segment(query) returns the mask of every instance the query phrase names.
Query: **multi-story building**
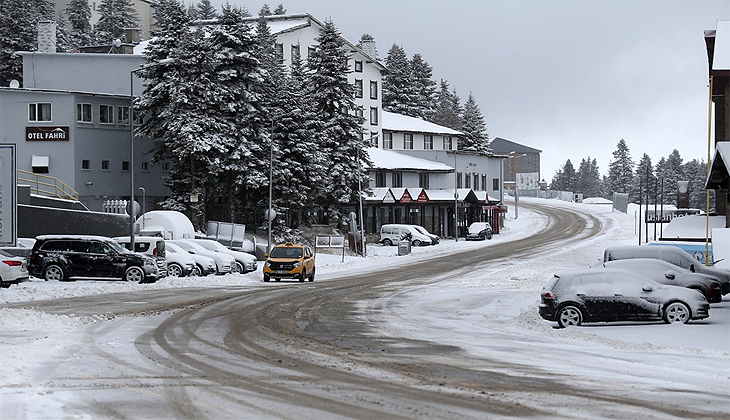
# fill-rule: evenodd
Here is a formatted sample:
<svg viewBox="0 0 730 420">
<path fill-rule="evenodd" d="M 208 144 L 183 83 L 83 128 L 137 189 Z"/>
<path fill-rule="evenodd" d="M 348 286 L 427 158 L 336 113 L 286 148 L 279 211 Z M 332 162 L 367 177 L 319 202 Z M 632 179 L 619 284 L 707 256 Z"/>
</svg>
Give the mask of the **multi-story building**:
<svg viewBox="0 0 730 420">
<path fill-rule="evenodd" d="M 530 173 L 537 173 L 540 180 L 540 150 L 511 141 L 500 137 L 495 137 L 490 143 L 490 147 L 495 155 L 500 155 L 504 158 L 503 171 L 504 187 L 509 190 L 514 190 L 516 187 L 517 174 Z"/>
</svg>

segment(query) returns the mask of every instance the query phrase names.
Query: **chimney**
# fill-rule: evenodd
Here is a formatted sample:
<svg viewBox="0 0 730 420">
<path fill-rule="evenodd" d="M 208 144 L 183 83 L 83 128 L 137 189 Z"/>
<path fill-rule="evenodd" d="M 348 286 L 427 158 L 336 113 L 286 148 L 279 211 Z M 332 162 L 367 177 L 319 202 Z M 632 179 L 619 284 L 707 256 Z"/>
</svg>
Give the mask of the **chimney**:
<svg viewBox="0 0 730 420">
<path fill-rule="evenodd" d="M 136 45 L 140 43 L 140 29 L 138 28 L 125 28 L 126 41 L 128 44 L 132 44 Z"/>
<path fill-rule="evenodd" d="M 374 38 L 370 36 L 366 37 L 364 36 L 361 40 L 360 46 L 364 53 L 374 59 L 378 59 L 378 55 L 376 45 Z"/>
<path fill-rule="evenodd" d="M 49 52 L 56 53 L 56 24 L 52 21 L 40 21 L 38 24 L 37 32 L 38 52 Z"/>
</svg>

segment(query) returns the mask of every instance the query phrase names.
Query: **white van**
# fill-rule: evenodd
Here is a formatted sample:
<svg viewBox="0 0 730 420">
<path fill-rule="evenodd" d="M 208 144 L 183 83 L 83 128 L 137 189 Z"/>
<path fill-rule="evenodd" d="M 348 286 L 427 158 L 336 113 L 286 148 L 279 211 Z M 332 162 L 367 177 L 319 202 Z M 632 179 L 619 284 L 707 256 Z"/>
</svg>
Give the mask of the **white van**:
<svg viewBox="0 0 730 420">
<path fill-rule="evenodd" d="M 417 246 L 430 245 L 432 242 L 432 238 L 420 232 L 414 225 L 398 224 L 387 224 L 381 226 L 380 238 L 380 242 L 387 246 L 395 245 L 403 239 L 406 235 L 410 233 L 412 246 Z"/>
<path fill-rule="evenodd" d="M 687 270 L 717 277 L 722 282 L 722 295 L 730 293 L 730 271 L 722 270 L 706 266 L 684 250 L 678 247 L 669 245 L 645 245 L 643 246 L 635 245 L 633 246 L 612 246 L 605 249 L 603 258 L 603 262 L 626 259 L 647 258 L 653 258 L 662 260 Z"/>
<path fill-rule="evenodd" d="M 166 255 L 165 241 L 161 238 L 157 237 L 145 237 L 135 236 L 135 249 L 131 250 L 131 240 L 129 236 L 125 237 L 116 237 L 112 239 L 127 249 L 134 252 L 146 254 L 153 257 L 157 263 L 158 271 L 158 278 L 166 277 L 168 274 L 168 265 Z"/>
</svg>

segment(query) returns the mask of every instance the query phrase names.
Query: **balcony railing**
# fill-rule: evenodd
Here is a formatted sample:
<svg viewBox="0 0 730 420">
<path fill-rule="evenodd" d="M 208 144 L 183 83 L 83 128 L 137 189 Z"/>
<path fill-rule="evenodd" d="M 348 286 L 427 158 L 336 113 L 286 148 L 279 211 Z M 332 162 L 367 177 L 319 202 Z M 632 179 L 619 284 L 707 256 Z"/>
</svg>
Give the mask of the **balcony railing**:
<svg viewBox="0 0 730 420">
<path fill-rule="evenodd" d="M 31 188 L 31 193 L 44 196 L 79 201 L 79 195 L 77 191 L 55 177 L 34 173 L 22 170 L 18 170 L 18 183 L 28 184 Z"/>
</svg>

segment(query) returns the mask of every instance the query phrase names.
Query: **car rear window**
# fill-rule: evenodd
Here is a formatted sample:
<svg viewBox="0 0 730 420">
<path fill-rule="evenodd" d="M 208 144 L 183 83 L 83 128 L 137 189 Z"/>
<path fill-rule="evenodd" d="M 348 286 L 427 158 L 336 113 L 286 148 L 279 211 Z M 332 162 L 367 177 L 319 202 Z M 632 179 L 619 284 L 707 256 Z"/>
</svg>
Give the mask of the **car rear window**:
<svg viewBox="0 0 730 420">
<path fill-rule="evenodd" d="M 41 247 L 42 250 L 47 251 L 68 251 L 68 246 L 67 241 L 61 240 L 51 240 L 44 243 Z"/>
</svg>

